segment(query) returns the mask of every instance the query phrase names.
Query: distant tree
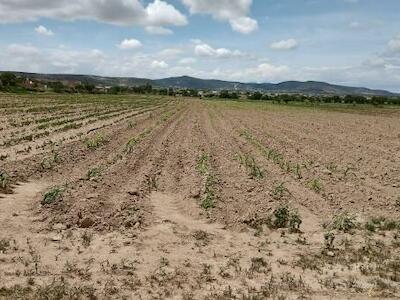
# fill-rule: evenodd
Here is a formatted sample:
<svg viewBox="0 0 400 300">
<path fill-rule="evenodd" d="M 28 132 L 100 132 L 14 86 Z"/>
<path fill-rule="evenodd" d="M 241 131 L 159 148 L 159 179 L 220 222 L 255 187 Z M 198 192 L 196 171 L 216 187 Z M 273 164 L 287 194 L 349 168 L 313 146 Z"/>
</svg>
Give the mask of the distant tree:
<svg viewBox="0 0 400 300">
<path fill-rule="evenodd" d="M 248 99 L 253 100 L 261 100 L 263 96 L 263 94 L 259 92 L 255 92 L 255 93 L 249 95 L 248 98 Z"/>
<path fill-rule="evenodd" d="M 14 73 L 10 72 L 5 72 L 0 75 L 0 79 L 2 83 L 3 86 L 8 87 L 12 86 L 16 86 L 17 82 L 17 77 Z"/>
<path fill-rule="evenodd" d="M 56 82 L 51 82 L 50 81 L 49 86 L 54 92 L 58 93 L 61 93 L 65 91 L 65 87 L 63 83 L 58 81 L 54 81 Z"/>
</svg>

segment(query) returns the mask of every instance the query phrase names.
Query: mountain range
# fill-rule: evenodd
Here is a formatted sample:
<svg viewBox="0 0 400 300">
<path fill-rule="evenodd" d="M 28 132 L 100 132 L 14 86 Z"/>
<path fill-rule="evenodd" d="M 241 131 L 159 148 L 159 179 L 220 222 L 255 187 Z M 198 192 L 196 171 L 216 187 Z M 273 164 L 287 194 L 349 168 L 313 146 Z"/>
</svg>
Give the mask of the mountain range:
<svg viewBox="0 0 400 300">
<path fill-rule="evenodd" d="M 96 85 L 109 86 L 121 85 L 128 86 L 135 86 L 147 84 L 160 88 L 169 88 L 167 87 L 207 90 L 229 90 L 252 91 L 257 91 L 275 93 L 292 93 L 336 95 L 349 95 L 347 94 L 370 96 L 374 95 L 385 96 L 398 96 L 398 94 L 383 90 L 378 90 L 361 87 L 354 87 L 330 84 L 325 82 L 311 81 L 302 82 L 300 81 L 287 81 L 279 83 L 251 83 L 235 82 L 211 79 L 201 79 L 188 76 L 172 77 L 161 79 L 150 79 L 130 77 L 108 77 L 89 75 L 59 74 L 42 74 L 36 73 L 14 72 L 20 76 L 24 76 L 33 79 L 47 81 L 59 81 L 75 83 L 75 82 L 88 83 Z"/>
</svg>

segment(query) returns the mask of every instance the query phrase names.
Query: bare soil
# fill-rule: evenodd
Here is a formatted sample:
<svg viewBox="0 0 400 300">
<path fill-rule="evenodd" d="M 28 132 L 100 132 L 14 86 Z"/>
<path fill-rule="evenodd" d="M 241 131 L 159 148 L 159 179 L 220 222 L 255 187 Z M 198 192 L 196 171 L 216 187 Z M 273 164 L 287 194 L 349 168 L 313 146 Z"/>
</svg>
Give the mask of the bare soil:
<svg viewBox="0 0 400 300">
<path fill-rule="evenodd" d="M 399 298 L 400 291 L 400 111 L 395 109 L 319 108 L 296 107 L 257 103 L 207 101 L 167 98 L 145 108 L 136 107 L 135 114 L 129 117 L 132 107 L 114 119 L 84 126 L 76 130 L 28 141 L 34 151 L 16 154 L 19 145 L 1 148 L 2 152 L 12 154 L 0 162 L 0 171 L 5 171 L 8 177 L 5 186 L 0 188 L 0 299 L 334 299 Z M 61 139 L 63 134 L 68 136 L 63 142 L 51 147 L 34 147 L 50 139 Z M 12 129 L 5 127 L 0 140 L 7 140 Z M 8 119 L 4 106 L 2 119 Z M 92 148 L 87 141 L 97 142 Z"/>
</svg>

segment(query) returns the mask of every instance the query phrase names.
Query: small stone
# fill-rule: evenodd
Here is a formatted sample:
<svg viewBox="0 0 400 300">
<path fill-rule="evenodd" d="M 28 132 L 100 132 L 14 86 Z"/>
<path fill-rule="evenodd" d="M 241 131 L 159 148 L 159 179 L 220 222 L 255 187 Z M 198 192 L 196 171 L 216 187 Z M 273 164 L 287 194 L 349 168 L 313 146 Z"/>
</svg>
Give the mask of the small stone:
<svg viewBox="0 0 400 300">
<path fill-rule="evenodd" d="M 137 222 L 135 223 L 133 228 L 138 229 L 140 226 L 140 222 Z"/>
<path fill-rule="evenodd" d="M 335 253 L 331 251 L 329 251 L 325 254 L 328 256 L 333 257 L 335 256 Z"/>
<path fill-rule="evenodd" d="M 60 235 L 56 235 L 52 237 L 51 240 L 52 241 L 54 242 L 58 242 L 62 240 L 62 236 Z"/>
</svg>

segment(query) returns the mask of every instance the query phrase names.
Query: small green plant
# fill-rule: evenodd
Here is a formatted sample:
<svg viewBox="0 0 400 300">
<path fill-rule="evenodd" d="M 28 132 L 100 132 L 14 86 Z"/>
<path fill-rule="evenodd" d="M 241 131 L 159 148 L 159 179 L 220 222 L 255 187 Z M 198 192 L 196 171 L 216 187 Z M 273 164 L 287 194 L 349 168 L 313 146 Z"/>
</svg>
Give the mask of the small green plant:
<svg viewBox="0 0 400 300">
<path fill-rule="evenodd" d="M 60 161 L 61 163 L 61 158 L 58 152 L 53 150 L 51 155 L 43 158 L 41 162 L 41 165 L 42 169 L 46 170 L 53 169 Z"/>
<path fill-rule="evenodd" d="M 274 187 L 271 193 L 273 198 L 278 200 L 282 198 L 286 195 L 290 195 L 290 193 L 288 189 L 284 186 L 284 183 L 280 183 L 280 184 Z"/>
<path fill-rule="evenodd" d="M 268 225 L 272 228 L 276 229 L 281 228 L 288 228 L 293 232 L 298 232 L 302 223 L 302 219 L 297 210 L 292 210 L 287 206 L 281 206 L 277 208 L 276 208 L 271 216 L 268 221 Z"/>
<path fill-rule="evenodd" d="M 365 224 L 365 229 L 371 232 L 374 232 L 378 230 L 383 231 L 390 231 L 398 229 L 400 230 L 400 221 L 391 220 L 384 217 L 375 217 L 368 220 Z"/>
<path fill-rule="evenodd" d="M 294 171 L 295 174 L 298 179 L 301 179 L 302 177 L 301 167 L 300 164 L 296 164 Z"/>
<path fill-rule="evenodd" d="M 320 180 L 321 179 L 316 178 L 309 181 L 308 185 L 310 189 L 311 189 L 317 193 L 321 192 L 323 187 L 322 188 L 322 184 Z"/>
<path fill-rule="evenodd" d="M 6 189 L 9 183 L 9 176 L 7 172 L 3 170 L 0 170 L 0 188 L 5 189 Z"/>
<path fill-rule="evenodd" d="M 332 162 L 331 162 L 326 166 L 327 170 L 328 170 L 333 173 L 334 172 L 336 172 L 338 167 L 336 163 Z"/>
<path fill-rule="evenodd" d="M 344 177 L 348 177 L 346 176 L 348 175 L 350 171 L 354 169 L 353 166 L 349 165 L 348 166 L 347 165 L 343 171 Z"/>
<path fill-rule="evenodd" d="M 60 187 L 56 186 L 52 188 L 47 192 L 46 192 L 41 202 L 42 205 L 46 205 L 55 203 L 57 201 L 61 200 L 61 199 L 63 195 L 64 189 Z"/>
<path fill-rule="evenodd" d="M 109 140 L 105 135 L 101 134 L 97 134 L 94 138 L 86 138 L 84 142 L 89 150 L 94 150 L 105 144 L 109 142 Z"/>
<path fill-rule="evenodd" d="M 100 167 L 94 167 L 96 168 L 91 168 L 93 169 L 88 170 L 87 175 L 87 179 L 89 180 L 93 179 L 97 177 L 101 174 L 102 170 L 102 168 Z"/>
<path fill-rule="evenodd" d="M 198 161 L 197 167 L 196 168 L 200 174 L 205 175 L 208 171 L 209 160 L 210 158 L 208 154 L 204 153 L 203 153 Z"/>
<path fill-rule="evenodd" d="M 205 192 L 203 200 L 201 204 L 202 207 L 207 210 L 215 207 L 215 194 L 213 186 L 214 186 L 215 182 L 215 180 L 213 176 L 212 175 L 208 175 L 206 181 L 205 188 Z"/>
<path fill-rule="evenodd" d="M 336 230 L 346 232 L 348 232 L 356 228 L 357 225 L 355 216 L 350 215 L 347 211 L 337 215 L 333 218 L 332 222 L 328 225 L 328 229 L 332 230 Z"/>
<path fill-rule="evenodd" d="M 239 159 L 241 164 L 245 166 L 248 170 L 250 177 L 254 179 L 259 179 L 264 177 L 264 172 L 257 164 L 255 158 L 249 155 L 243 155 L 245 156 L 239 155 Z"/>
<path fill-rule="evenodd" d="M 146 136 L 146 135 L 150 133 L 151 130 L 150 129 L 146 129 L 137 136 L 130 139 L 127 143 L 125 147 L 125 152 L 128 153 L 132 153 L 136 145 L 142 141 Z"/>
<path fill-rule="evenodd" d="M 128 124 L 128 129 L 131 129 L 135 127 L 136 125 L 137 124 L 131 121 L 129 121 Z"/>
<path fill-rule="evenodd" d="M 130 139 L 127 143 L 125 147 L 125 152 L 128 153 L 132 153 L 134 149 L 134 148 L 139 142 L 140 141 L 136 138 L 131 138 L 133 139 Z"/>
</svg>

